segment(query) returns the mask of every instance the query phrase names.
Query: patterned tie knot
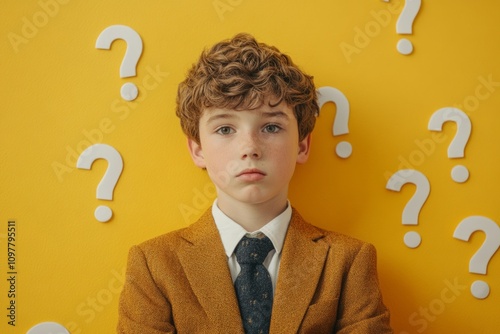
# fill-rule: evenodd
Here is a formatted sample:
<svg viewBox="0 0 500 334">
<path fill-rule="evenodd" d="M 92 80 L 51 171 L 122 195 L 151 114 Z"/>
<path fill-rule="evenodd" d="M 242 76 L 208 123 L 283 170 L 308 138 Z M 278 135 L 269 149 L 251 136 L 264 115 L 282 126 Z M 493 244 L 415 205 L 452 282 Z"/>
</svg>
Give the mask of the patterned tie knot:
<svg viewBox="0 0 500 334">
<path fill-rule="evenodd" d="M 265 259 L 270 251 L 274 248 L 272 243 L 268 237 L 260 238 L 250 238 L 245 236 L 241 240 L 237 246 L 235 252 L 237 260 L 240 265 L 245 264 L 262 264 Z"/>
</svg>

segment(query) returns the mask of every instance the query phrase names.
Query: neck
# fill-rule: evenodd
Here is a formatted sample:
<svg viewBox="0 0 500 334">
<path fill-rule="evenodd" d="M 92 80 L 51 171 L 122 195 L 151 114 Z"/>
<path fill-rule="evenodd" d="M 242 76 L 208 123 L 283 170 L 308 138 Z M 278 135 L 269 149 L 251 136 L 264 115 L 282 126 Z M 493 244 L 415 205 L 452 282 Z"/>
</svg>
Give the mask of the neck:
<svg viewBox="0 0 500 334">
<path fill-rule="evenodd" d="M 244 228 L 247 232 L 253 232 L 261 228 L 284 211 L 287 206 L 287 197 L 273 199 L 264 203 L 245 203 L 229 198 L 218 195 L 217 204 L 220 210 L 230 218 Z"/>
</svg>

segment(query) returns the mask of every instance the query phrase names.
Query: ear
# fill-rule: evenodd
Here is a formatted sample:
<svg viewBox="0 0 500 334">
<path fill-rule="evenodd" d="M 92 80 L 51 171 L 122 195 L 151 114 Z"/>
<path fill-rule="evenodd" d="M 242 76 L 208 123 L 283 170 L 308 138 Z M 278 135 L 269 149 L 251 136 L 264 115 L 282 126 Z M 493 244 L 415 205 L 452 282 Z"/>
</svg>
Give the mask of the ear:
<svg viewBox="0 0 500 334">
<path fill-rule="evenodd" d="M 190 138 L 188 138 L 188 148 L 191 155 L 193 161 L 196 166 L 204 169 L 206 166 L 202 148 L 200 143 L 197 143 L 194 139 Z"/>
<path fill-rule="evenodd" d="M 302 164 L 306 163 L 307 162 L 310 150 L 311 138 L 311 134 L 308 134 L 303 140 L 299 142 L 298 150 L 297 163 Z"/>
</svg>

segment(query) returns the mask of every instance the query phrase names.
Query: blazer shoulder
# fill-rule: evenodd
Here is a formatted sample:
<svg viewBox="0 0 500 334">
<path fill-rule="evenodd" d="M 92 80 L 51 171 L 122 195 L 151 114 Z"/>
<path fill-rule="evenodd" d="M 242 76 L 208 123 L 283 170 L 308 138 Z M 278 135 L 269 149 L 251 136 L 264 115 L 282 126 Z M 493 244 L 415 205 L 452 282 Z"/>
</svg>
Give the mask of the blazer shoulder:
<svg viewBox="0 0 500 334">
<path fill-rule="evenodd" d="M 325 241 L 332 245 L 339 244 L 343 245 L 349 248 L 357 249 L 365 247 L 372 247 L 374 246 L 370 243 L 354 237 L 341 233 L 333 231 L 325 230 Z"/>
<path fill-rule="evenodd" d="M 182 228 L 165 233 L 144 241 L 140 243 L 135 246 L 146 252 L 149 250 L 168 247 L 174 247 L 179 241 L 181 239 L 180 236 L 186 228 Z"/>
<path fill-rule="evenodd" d="M 168 232 L 139 243 L 136 247 L 140 248 L 144 252 L 146 253 L 160 249 L 176 251 L 187 243 L 192 243 L 207 237 L 215 238 L 218 232 L 213 220 L 210 209 L 208 209 L 198 220 L 189 226 Z"/>
<path fill-rule="evenodd" d="M 356 256 L 356 254 L 363 250 L 367 251 L 371 253 L 375 253 L 375 247 L 370 243 L 348 235 L 341 233 L 316 226 L 307 221 L 294 209 L 294 218 L 300 230 L 304 232 L 304 234 L 312 235 L 314 241 L 325 243 L 335 252 L 340 252 Z"/>
</svg>

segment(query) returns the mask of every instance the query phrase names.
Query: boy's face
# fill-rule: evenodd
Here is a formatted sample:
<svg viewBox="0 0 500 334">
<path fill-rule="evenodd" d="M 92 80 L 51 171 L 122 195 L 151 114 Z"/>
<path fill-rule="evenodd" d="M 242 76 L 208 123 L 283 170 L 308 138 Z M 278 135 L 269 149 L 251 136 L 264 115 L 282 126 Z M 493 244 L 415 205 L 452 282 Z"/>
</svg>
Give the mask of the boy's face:
<svg viewBox="0 0 500 334">
<path fill-rule="evenodd" d="M 287 201 L 288 185 L 297 163 L 306 163 L 309 153 L 310 135 L 299 143 L 298 126 L 293 110 L 284 103 L 270 108 L 267 100 L 260 108 L 252 110 L 243 110 L 239 111 L 213 108 L 204 111 L 199 123 L 200 143 L 189 139 L 189 147 L 193 160 L 198 167 L 205 168 L 217 189 L 219 206 L 236 202 L 251 204 L 258 204 L 275 203 L 282 206 Z"/>
</svg>

